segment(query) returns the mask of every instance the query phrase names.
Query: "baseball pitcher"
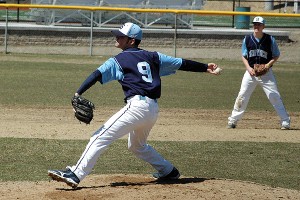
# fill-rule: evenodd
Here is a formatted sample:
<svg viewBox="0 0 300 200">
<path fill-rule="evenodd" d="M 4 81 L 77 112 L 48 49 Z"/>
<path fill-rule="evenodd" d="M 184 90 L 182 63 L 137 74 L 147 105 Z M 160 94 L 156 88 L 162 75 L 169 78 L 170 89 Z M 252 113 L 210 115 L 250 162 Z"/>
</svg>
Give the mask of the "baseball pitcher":
<svg viewBox="0 0 300 200">
<path fill-rule="evenodd" d="M 150 164 L 157 172 L 153 174 L 154 178 L 159 179 L 177 179 L 181 176 L 179 172 L 173 164 L 162 156 L 151 146 L 147 142 L 147 138 L 158 117 L 158 100 L 161 96 L 161 76 L 165 76 L 173 74 L 178 70 L 197 72 L 206 72 L 216 75 L 220 73 L 216 64 L 212 63 L 205 64 L 185 59 L 171 57 L 158 52 L 151 52 L 138 48 L 142 38 L 142 30 L 138 25 L 128 22 L 123 25 L 120 29 L 111 31 L 116 38 L 115 47 L 122 49 L 121 53 L 109 59 L 91 74 L 82 84 L 77 91 L 74 96 L 79 97 L 93 85 L 97 82 L 105 84 L 115 80 L 121 84 L 124 93 L 126 105 L 121 110 L 116 113 L 94 133 L 77 163 L 73 166 L 69 166 L 66 170 L 49 170 L 48 175 L 54 180 L 64 182 L 68 185 L 74 188 L 91 172 L 97 160 L 112 142 L 128 134 L 128 149 L 137 157 Z M 82 98 L 73 98 L 74 105 Z M 85 123 L 90 123 L 90 118 L 87 119 Z M 91 105 L 89 110 L 93 110 Z"/>
</svg>

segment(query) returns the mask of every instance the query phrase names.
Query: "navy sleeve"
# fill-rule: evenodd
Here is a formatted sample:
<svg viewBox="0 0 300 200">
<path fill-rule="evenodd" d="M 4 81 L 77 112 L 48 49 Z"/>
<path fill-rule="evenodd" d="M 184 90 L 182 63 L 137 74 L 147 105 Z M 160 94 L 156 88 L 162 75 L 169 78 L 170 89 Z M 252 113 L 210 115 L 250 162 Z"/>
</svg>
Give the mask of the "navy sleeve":
<svg viewBox="0 0 300 200">
<path fill-rule="evenodd" d="M 93 85 L 98 81 L 100 81 L 102 84 L 102 75 L 101 73 L 98 69 L 96 70 L 85 80 L 77 91 L 78 94 L 81 95 Z"/>
<path fill-rule="evenodd" d="M 200 72 L 205 72 L 207 71 L 208 65 L 206 64 L 194 61 L 185 59 L 182 59 L 182 64 L 180 68 L 178 69 L 183 71 Z"/>
</svg>

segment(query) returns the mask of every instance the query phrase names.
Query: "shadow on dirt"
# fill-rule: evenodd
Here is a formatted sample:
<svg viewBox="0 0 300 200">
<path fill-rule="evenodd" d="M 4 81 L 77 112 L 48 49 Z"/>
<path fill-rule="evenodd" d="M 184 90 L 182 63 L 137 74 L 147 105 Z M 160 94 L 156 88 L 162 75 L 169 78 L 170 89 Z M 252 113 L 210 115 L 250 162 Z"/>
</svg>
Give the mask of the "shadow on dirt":
<svg viewBox="0 0 300 200">
<path fill-rule="evenodd" d="M 200 183 L 205 181 L 208 180 L 216 180 L 213 178 L 202 178 L 194 177 L 190 178 L 186 177 L 185 178 L 181 178 L 176 180 L 159 180 L 135 182 L 127 182 L 123 181 L 119 182 L 113 182 L 107 185 L 103 185 L 86 187 L 78 187 L 74 189 L 70 188 L 57 188 L 57 190 L 61 190 L 65 191 L 76 190 L 93 189 L 109 187 L 117 187 L 136 186 L 140 186 L 155 185 L 159 184 L 163 185 L 182 184 Z"/>
<path fill-rule="evenodd" d="M 203 178 L 194 177 L 192 178 L 182 178 L 175 180 L 156 180 L 148 182 L 135 182 L 137 183 L 131 182 L 119 182 L 111 183 L 110 185 L 111 187 L 126 186 L 135 186 L 144 185 L 161 184 L 181 184 L 198 183 L 203 182 L 207 180 L 211 180 L 213 179 L 209 179 Z"/>
</svg>

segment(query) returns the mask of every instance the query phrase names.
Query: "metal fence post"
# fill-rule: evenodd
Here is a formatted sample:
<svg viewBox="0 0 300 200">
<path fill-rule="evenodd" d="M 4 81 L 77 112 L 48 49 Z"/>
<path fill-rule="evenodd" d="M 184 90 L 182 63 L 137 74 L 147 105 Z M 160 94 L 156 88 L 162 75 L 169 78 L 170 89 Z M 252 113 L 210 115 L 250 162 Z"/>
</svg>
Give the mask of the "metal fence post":
<svg viewBox="0 0 300 200">
<path fill-rule="evenodd" d="M 93 54 L 93 19 L 94 13 L 95 12 L 91 11 L 91 17 L 90 21 L 91 25 L 90 26 L 90 56 L 94 55 Z"/>
<path fill-rule="evenodd" d="M 177 37 L 177 13 L 175 13 L 175 17 L 174 30 L 174 57 L 178 56 L 177 55 L 177 49 L 176 45 Z"/>
<path fill-rule="evenodd" d="M 8 8 L 6 8 L 6 19 L 5 34 L 5 42 L 4 40 L 5 46 L 5 54 L 9 53 L 7 51 L 7 47 L 8 33 Z"/>
<path fill-rule="evenodd" d="M 234 28 L 235 15 L 233 15 L 232 18 L 232 28 Z M 235 11 L 235 0 L 233 0 L 233 7 L 232 11 Z"/>
</svg>

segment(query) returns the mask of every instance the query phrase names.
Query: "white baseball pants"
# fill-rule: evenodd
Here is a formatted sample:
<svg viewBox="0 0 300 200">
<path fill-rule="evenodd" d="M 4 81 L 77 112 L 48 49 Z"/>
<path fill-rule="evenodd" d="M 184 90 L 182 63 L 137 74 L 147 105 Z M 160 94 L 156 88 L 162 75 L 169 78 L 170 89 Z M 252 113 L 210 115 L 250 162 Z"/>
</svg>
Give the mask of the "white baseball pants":
<svg viewBox="0 0 300 200">
<path fill-rule="evenodd" d="M 246 71 L 243 77 L 240 90 L 235 102 L 233 110 L 231 115 L 228 119 L 229 124 L 230 123 L 234 123 L 234 124 L 241 119 L 247 107 L 250 98 L 254 90 L 258 84 L 261 86 L 271 104 L 272 104 L 274 108 L 281 120 L 281 122 L 285 121 L 289 122 L 290 119 L 288 114 L 283 103 L 279 92 L 277 86 L 276 80 L 273 73 L 272 68 L 271 69 L 266 74 L 260 77 L 251 76 L 248 72 L 249 71 Z"/>
<path fill-rule="evenodd" d="M 159 110 L 157 101 L 143 96 L 136 95 L 128 101 L 126 105 L 109 119 L 103 126 L 94 133 L 87 145 L 85 150 L 75 166 L 69 167 L 81 181 L 91 172 L 99 157 L 108 147 L 111 143 L 129 133 L 128 142 L 128 149 L 132 152 L 139 158 L 149 163 L 162 175 L 166 175 L 172 171 L 173 165 L 162 157 L 154 148 L 147 144 L 147 138 L 157 119 Z"/>
</svg>

